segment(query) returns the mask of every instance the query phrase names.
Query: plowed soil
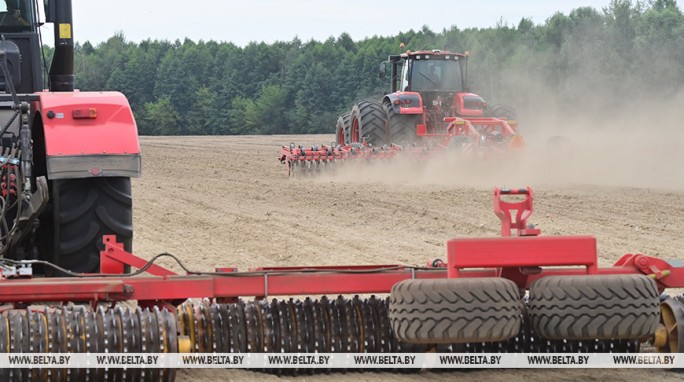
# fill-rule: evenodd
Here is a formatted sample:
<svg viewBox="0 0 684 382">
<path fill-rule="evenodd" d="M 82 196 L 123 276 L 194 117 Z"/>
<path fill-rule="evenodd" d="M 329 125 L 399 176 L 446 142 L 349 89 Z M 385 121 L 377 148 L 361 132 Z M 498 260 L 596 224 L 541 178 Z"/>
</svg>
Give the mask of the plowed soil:
<svg viewBox="0 0 684 382">
<path fill-rule="evenodd" d="M 308 145 L 332 141 L 332 135 L 309 136 L 171 137 L 142 137 L 143 177 L 134 181 L 135 253 L 147 259 L 160 252 L 175 253 L 190 270 L 212 270 L 217 266 L 235 266 L 242 269 L 265 265 L 384 264 L 400 263 L 422 265 L 433 258 L 445 258 L 445 241 L 455 237 L 493 237 L 499 234 L 498 220 L 492 212 L 492 186 L 535 187 L 535 211 L 531 220 L 546 235 L 596 235 L 601 266 L 609 266 L 625 253 L 641 253 L 668 259 L 684 258 L 684 181 L 679 168 L 684 161 L 679 151 L 656 150 L 661 155 L 672 155 L 661 165 L 640 157 L 625 156 L 620 162 L 597 149 L 544 157 L 526 156 L 510 160 L 480 163 L 461 162 L 447 157 L 423 163 L 395 163 L 339 169 L 335 174 L 289 180 L 285 167 L 276 160 L 280 145 L 293 141 Z M 284 379 L 352 381 L 436 380 L 538 381 L 561 380 L 682 380 L 682 375 L 666 371 L 624 370 L 510 370 L 408 374 L 348 373 Z M 181 370 L 177 381 L 277 380 L 275 376 L 245 371 L 211 370 Z M 166 261 L 163 265 L 181 271 L 176 265 Z"/>
</svg>

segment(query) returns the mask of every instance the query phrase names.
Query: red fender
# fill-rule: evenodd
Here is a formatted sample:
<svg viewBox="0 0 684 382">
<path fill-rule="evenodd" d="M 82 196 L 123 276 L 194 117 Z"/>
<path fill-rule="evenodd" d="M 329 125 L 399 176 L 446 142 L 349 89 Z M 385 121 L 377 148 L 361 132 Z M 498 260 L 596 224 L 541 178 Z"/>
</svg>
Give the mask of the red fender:
<svg viewBox="0 0 684 382">
<path fill-rule="evenodd" d="M 486 101 L 480 96 L 476 94 L 472 93 L 463 92 L 455 93 L 454 99 L 454 103 L 457 109 L 457 113 L 461 116 L 472 117 L 480 117 L 484 115 L 484 112 L 483 112 L 487 105 Z"/>
<path fill-rule="evenodd" d="M 386 102 L 390 103 L 398 114 L 423 114 L 423 102 L 420 93 L 416 92 L 396 92 L 387 95 Z"/>
<path fill-rule="evenodd" d="M 39 100 L 33 103 L 33 108 L 42 118 L 45 137 L 47 170 L 49 179 L 80 178 L 95 176 L 113 176 L 136 177 L 140 175 L 141 169 L 140 149 L 136 123 L 130 106 L 124 95 L 118 92 L 43 92 L 37 93 Z"/>
</svg>

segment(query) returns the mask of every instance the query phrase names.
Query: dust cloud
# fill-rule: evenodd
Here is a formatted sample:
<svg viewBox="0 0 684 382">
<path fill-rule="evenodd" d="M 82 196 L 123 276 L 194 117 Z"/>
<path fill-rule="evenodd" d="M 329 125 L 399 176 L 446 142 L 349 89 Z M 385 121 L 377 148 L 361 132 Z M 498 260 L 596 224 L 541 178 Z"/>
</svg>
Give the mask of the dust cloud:
<svg viewBox="0 0 684 382">
<path fill-rule="evenodd" d="M 333 179 L 352 182 L 375 182 L 399 184 L 433 184 L 468 187 L 486 187 L 497 186 L 517 187 L 529 185 L 553 188 L 580 185 L 590 185 L 649 188 L 684 191 L 684 91 L 670 97 L 639 96 L 632 94 L 622 100 L 607 100 L 601 108 L 588 108 L 584 103 L 593 100 L 619 97 L 606 90 L 602 91 L 595 86 L 595 93 L 573 103 L 560 100 L 560 95 L 554 96 L 551 89 L 527 79 L 528 85 L 536 87 L 535 94 L 544 94 L 546 98 L 538 110 L 523 107 L 519 116 L 519 131 L 526 143 L 523 151 L 485 160 L 461 156 L 457 151 L 446 151 L 427 160 L 398 159 L 394 161 L 345 166 L 334 174 L 322 177 L 325 181 Z M 576 82 L 592 82 L 592 77 L 578 78 Z"/>
<path fill-rule="evenodd" d="M 665 124 L 656 124 L 640 121 L 638 116 L 613 121 L 615 125 L 604 124 L 602 128 L 592 130 L 589 122 L 576 122 L 573 128 L 557 134 L 543 132 L 524 134 L 525 146 L 522 150 L 484 159 L 461 155 L 458 151 L 447 149 L 427 159 L 420 160 L 412 159 L 410 155 L 390 161 L 373 161 L 344 165 L 331 174 L 323 174 L 321 181 L 335 180 L 351 182 L 376 182 L 392 184 L 430 184 L 467 187 L 489 187 L 494 186 L 519 187 L 529 185 L 541 185 L 552 188 L 577 185 L 594 185 L 684 190 L 684 149 L 684 133 L 675 129 L 667 128 Z"/>
</svg>

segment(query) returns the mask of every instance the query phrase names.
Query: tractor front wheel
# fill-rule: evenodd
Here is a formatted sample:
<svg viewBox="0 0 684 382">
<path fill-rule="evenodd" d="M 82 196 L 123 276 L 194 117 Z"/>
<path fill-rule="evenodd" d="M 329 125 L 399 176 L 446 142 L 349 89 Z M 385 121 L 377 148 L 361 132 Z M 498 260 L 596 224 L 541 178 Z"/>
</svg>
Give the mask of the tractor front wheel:
<svg viewBox="0 0 684 382">
<path fill-rule="evenodd" d="M 384 106 L 387 117 L 388 128 L 390 137 L 390 143 L 404 146 L 413 144 L 419 142 L 421 137 L 417 137 L 417 124 L 422 122 L 422 115 L 411 114 L 403 115 L 397 112 L 391 104 L 386 104 Z"/>
</svg>

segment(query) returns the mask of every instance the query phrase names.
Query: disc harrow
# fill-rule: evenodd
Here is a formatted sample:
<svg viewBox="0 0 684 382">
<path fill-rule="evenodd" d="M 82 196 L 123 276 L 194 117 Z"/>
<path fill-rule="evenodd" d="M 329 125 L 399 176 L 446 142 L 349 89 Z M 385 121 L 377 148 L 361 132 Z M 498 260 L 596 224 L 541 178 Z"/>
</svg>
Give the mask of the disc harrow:
<svg viewBox="0 0 684 382">
<path fill-rule="evenodd" d="M 231 307 L 246 306 L 244 322 L 249 322 L 250 312 L 256 312 L 263 319 L 255 319 L 251 333 L 256 345 L 250 352 L 300 353 L 380 353 L 426 351 L 430 346 L 409 344 L 398 342 L 389 328 L 387 312 L 389 301 L 372 296 L 363 300 L 357 296 L 349 299 L 340 296 L 332 301 L 326 297 L 316 300 L 273 300 L 269 303 L 262 300 L 229 304 L 211 304 L 211 311 L 228 311 Z M 440 352 L 595 352 L 633 352 L 639 350 L 639 342 L 635 340 L 599 340 L 571 341 L 545 340 L 536 335 L 529 326 L 524 324 L 517 336 L 507 341 L 457 344 L 438 346 Z M 230 341 L 234 330 L 217 324 L 212 328 L 195 327 L 196 333 L 192 333 L 190 327 L 180 327 L 180 334 L 200 339 L 197 333 L 201 331 L 212 332 L 215 340 Z M 201 309 L 203 317 L 200 321 L 207 322 L 208 310 Z M 206 302 L 189 302 L 183 305 L 203 306 Z"/>
<path fill-rule="evenodd" d="M 568 352 L 637 352 L 640 344 L 637 340 L 609 340 L 575 341 L 544 340 L 535 335 L 529 325 L 522 325 L 518 336 L 501 342 L 453 344 L 434 346 L 399 343 L 389 328 L 388 300 L 373 296 L 363 299 L 357 296 L 350 299 L 340 296 L 333 300 L 324 297 L 320 299 L 255 301 L 231 303 L 211 303 L 207 300 L 184 302 L 173 313 L 166 310 L 133 308 L 118 306 L 108 309 L 77 306 L 6 311 L 0 317 L 0 349 L 9 353 L 176 353 L 185 337 L 190 341 L 193 353 L 376 353 L 421 352 L 427 351 L 480 353 L 523 352 L 547 353 Z M 0 372 L 3 381 L 114 381 L 174 381 L 175 369 L 132 369 L 77 369 L 8 369 Z M 315 369 L 274 369 L 261 371 L 283 374 L 314 373 Z"/>
</svg>

